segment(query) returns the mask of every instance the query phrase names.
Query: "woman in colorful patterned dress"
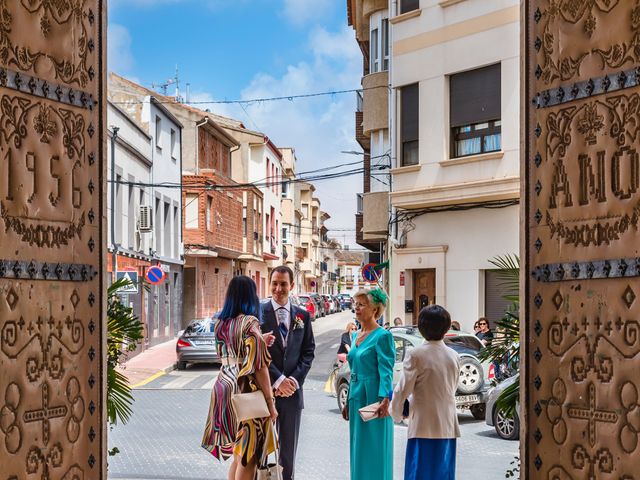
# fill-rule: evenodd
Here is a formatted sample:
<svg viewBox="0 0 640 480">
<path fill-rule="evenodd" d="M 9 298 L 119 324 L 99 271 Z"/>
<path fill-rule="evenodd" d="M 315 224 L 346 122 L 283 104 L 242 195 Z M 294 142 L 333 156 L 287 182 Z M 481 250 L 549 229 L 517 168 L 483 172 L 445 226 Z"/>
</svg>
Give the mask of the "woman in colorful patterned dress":
<svg viewBox="0 0 640 480">
<path fill-rule="evenodd" d="M 371 290 L 360 290 L 354 296 L 354 304 L 356 316 L 362 327 L 358 333 L 353 334 L 350 351 L 347 356 L 351 370 L 351 377 L 348 401 L 342 413 L 343 417 L 349 421 L 350 439 L 350 480 L 393 480 L 393 422 L 389 414 L 389 406 L 392 389 L 393 370 L 395 359 L 395 347 L 392 334 L 378 325 L 377 320 L 381 317 L 387 302 L 387 296 L 379 287 Z M 380 401 L 375 418 L 367 422 L 362 421 L 358 409 Z"/>
<path fill-rule="evenodd" d="M 229 285 L 224 305 L 215 326 L 214 333 L 217 349 L 223 364 L 212 390 L 211 402 L 202 444 L 216 459 L 223 460 L 234 457 L 228 473 L 228 480 L 253 480 L 258 461 L 275 450 L 272 429 L 277 416 L 268 370 L 271 359 L 258 322 L 259 302 L 254 281 L 247 276 L 237 276 L 232 279 Z M 269 407 L 270 417 L 261 418 L 238 422 L 230 400 L 233 394 L 250 392 L 258 389 L 262 391 Z"/>
</svg>

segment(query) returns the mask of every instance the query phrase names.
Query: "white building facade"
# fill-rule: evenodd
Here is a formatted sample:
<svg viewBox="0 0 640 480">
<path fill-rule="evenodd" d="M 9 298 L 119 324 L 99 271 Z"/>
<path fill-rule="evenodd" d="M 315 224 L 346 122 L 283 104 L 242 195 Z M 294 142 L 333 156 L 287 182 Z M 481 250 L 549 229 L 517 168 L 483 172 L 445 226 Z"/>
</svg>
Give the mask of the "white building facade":
<svg viewBox="0 0 640 480">
<path fill-rule="evenodd" d="M 161 108 L 152 115 L 153 100 L 147 98 L 143 111 L 147 111 L 144 122 L 140 119 L 135 119 L 114 103 L 109 102 L 107 116 L 109 141 L 108 146 L 108 157 L 110 161 L 114 144 L 115 182 L 111 182 L 112 176 L 111 165 L 108 169 L 109 188 L 107 198 L 109 226 L 109 272 L 115 270 L 119 274 L 141 282 L 134 291 L 121 294 L 122 300 L 133 308 L 134 313 L 144 324 L 144 340 L 140 350 L 173 338 L 179 329 L 182 311 L 181 202 L 180 173 L 181 151 L 180 143 L 181 125 L 162 115 L 163 127 L 148 129 L 149 125 L 156 125 L 155 118 L 161 115 Z M 161 285 L 151 287 L 147 292 L 142 286 L 142 281 L 148 268 L 154 265 L 161 266 L 165 272 L 165 278 Z M 176 188 L 156 188 L 155 183 L 173 182 Z M 114 221 L 111 226 L 111 194 L 115 191 L 113 215 Z"/>
<path fill-rule="evenodd" d="M 391 223 L 390 318 L 400 317 L 408 324 L 415 323 L 421 306 L 435 303 L 443 305 L 467 331 L 479 317 L 487 316 L 491 322 L 499 319 L 506 303 L 501 297 L 490 259 L 519 252 L 519 140 L 520 2 L 516 0 L 487 1 L 483 0 L 412 0 L 399 2 L 389 21 L 391 25 L 391 82 L 393 94 L 390 103 L 393 163 L 392 219 Z"/>
</svg>

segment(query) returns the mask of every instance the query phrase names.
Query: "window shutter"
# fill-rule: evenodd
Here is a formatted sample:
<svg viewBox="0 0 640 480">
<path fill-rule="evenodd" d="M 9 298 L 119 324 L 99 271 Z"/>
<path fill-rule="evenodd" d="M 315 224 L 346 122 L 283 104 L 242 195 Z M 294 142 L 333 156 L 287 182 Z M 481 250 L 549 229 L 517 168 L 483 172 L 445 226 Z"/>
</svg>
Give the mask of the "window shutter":
<svg viewBox="0 0 640 480">
<path fill-rule="evenodd" d="M 408 85 L 401 88 L 401 141 L 403 142 L 418 140 L 419 113 L 419 87 L 417 83 L 416 84 Z"/>
<path fill-rule="evenodd" d="M 503 282 L 498 277 L 498 272 L 494 270 L 485 270 L 485 317 L 489 320 L 491 329 L 494 329 L 497 321 L 503 318 L 506 310 L 512 303 L 503 298 L 504 293 L 504 288 L 499 285 Z"/>
<path fill-rule="evenodd" d="M 499 63 L 490 66 L 466 72 L 450 75 L 450 117 L 451 127 L 455 127 L 494 120 L 501 119 L 501 68 Z"/>
</svg>

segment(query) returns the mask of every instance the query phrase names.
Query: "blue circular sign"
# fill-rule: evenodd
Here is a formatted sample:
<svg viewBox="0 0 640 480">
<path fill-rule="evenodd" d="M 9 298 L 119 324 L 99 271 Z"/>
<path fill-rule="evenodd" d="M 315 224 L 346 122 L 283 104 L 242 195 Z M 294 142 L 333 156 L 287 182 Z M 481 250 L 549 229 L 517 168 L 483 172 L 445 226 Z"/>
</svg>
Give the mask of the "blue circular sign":
<svg viewBox="0 0 640 480">
<path fill-rule="evenodd" d="M 152 284 L 161 284 L 165 277 L 164 271 L 160 267 L 156 266 L 151 266 L 147 271 L 145 276 L 148 282 Z"/>
</svg>

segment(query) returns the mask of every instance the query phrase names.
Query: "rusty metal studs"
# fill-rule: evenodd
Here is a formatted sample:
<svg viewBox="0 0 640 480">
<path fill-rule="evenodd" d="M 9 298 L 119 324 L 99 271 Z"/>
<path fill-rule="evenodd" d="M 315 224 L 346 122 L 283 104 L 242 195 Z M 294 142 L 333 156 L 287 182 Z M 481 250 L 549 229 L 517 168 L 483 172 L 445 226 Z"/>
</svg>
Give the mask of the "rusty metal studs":
<svg viewBox="0 0 640 480">
<path fill-rule="evenodd" d="M 539 348 L 536 348 L 533 355 L 537 363 L 539 363 L 542 358 L 542 353 Z"/>
<path fill-rule="evenodd" d="M 541 165 L 542 161 L 542 157 L 539 152 L 537 152 L 534 158 L 534 160 L 536 167 L 539 167 Z"/>
<path fill-rule="evenodd" d="M 542 247 L 542 243 L 539 237 L 535 242 L 534 245 L 537 251 L 540 252 L 540 251 Z"/>
<path fill-rule="evenodd" d="M 539 455 L 536 455 L 534 462 L 536 469 L 539 470 L 542 466 L 542 461 Z"/>
<path fill-rule="evenodd" d="M 534 13 L 534 19 L 537 24 L 538 24 L 542 17 L 542 14 L 539 8 L 538 7 Z"/>
<path fill-rule="evenodd" d="M 536 78 L 540 78 L 543 72 L 541 67 L 542 66 L 538 65 L 535 71 L 535 74 Z"/>
<path fill-rule="evenodd" d="M 538 209 L 535 214 L 534 216 L 534 220 L 535 218 L 537 224 L 541 224 L 540 223 L 543 217 L 541 211 Z"/>
<path fill-rule="evenodd" d="M 541 336 L 540 335 L 542 332 L 543 328 L 541 322 L 538 320 L 537 319 L 534 325 L 534 330 L 537 336 Z"/>
<path fill-rule="evenodd" d="M 542 408 L 540 403 L 539 402 L 535 402 L 537 403 L 534 406 L 534 411 L 538 417 L 542 412 Z"/>
<path fill-rule="evenodd" d="M 534 303 L 538 309 L 540 308 L 543 302 L 542 297 L 539 295 L 541 294 L 536 294 L 534 298 Z"/>
<path fill-rule="evenodd" d="M 534 379 L 533 383 L 536 390 L 538 390 L 540 389 L 542 385 L 542 381 L 539 376 L 536 376 Z"/>
<path fill-rule="evenodd" d="M 538 429 L 536 429 L 533 436 L 537 443 L 539 444 L 542 439 L 542 434 L 540 430 Z"/>
</svg>

